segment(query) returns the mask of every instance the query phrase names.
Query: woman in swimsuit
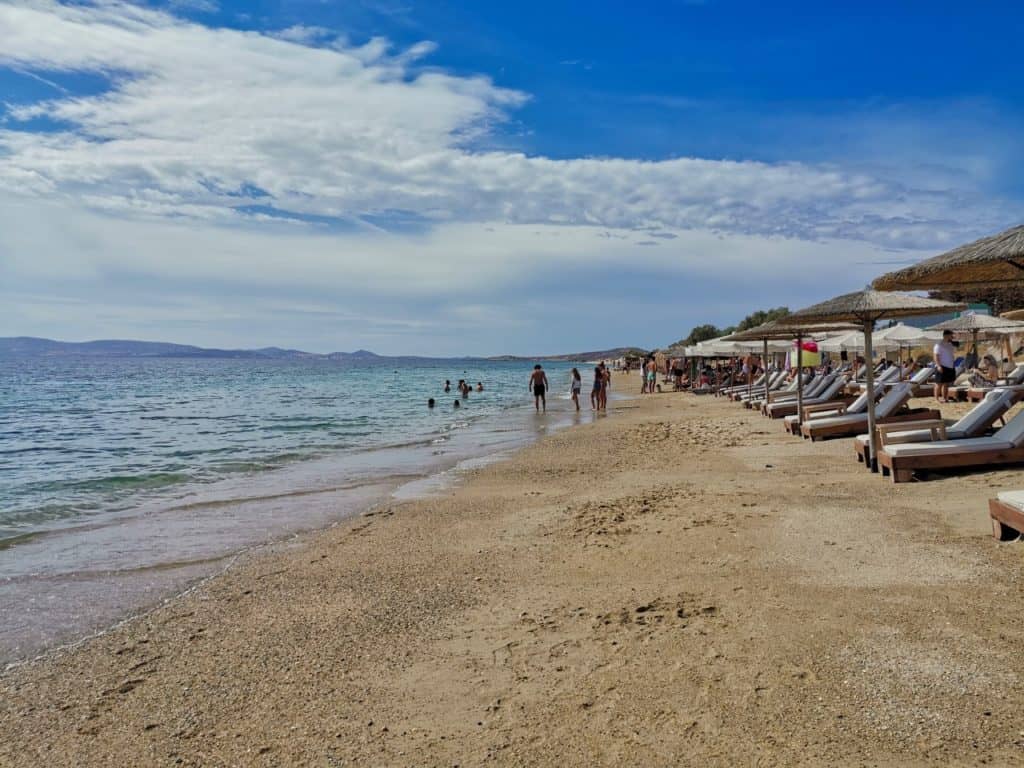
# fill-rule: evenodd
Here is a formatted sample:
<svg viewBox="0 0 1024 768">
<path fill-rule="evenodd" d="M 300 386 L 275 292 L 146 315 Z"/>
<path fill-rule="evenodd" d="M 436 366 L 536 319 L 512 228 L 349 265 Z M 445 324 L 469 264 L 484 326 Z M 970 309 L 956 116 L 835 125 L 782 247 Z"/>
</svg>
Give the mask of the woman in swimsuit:
<svg viewBox="0 0 1024 768">
<path fill-rule="evenodd" d="M 579 397 L 581 393 L 582 385 L 580 374 L 576 367 L 571 370 L 571 397 L 578 412 L 580 409 Z"/>
</svg>

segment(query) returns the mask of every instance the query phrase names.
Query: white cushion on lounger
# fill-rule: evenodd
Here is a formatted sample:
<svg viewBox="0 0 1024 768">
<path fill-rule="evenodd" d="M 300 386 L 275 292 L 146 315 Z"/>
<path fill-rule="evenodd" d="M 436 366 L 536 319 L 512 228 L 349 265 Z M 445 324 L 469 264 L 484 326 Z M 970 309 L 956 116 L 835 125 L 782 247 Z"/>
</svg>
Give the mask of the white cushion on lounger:
<svg viewBox="0 0 1024 768">
<path fill-rule="evenodd" d="M 998 500 L 1022 510 L 1024 510 L 1024 491 L 1018 490 L 1013 491 L 1000 492 L 997 495 Z"/>
<path fill-rule="evenodd" d="M 1008 409 L 1012 403 L 1014 396 L 1012 392 L 1004 389 L 996 389 L 986 393 L 981 402 L 947 430 L 947 432 L 952 440 L 954 431 L 963 434 L 970 434 L 980 428 L 984 424 L 993 422 L 993 413 Z"/>
<path fill-rule="evenodd" d="M 995 438 L 1009 442 L 1015 446 L 1019 446 L 1024 445 L 1024 411 L 1021 411 L 1004 426 L 993 435 Z"/>
<path fill-rule="evenodd" d="M 881 418 L 889 416 L 909 400 L 912 393 L 912 385 L 908 382 L 901 382 L 892 387 L 882 400 L 876 405 L 876 415 Z"/>
<path fill-rule="evenodd" d="M 859 424 L 867 425 L 867 414 L 846 414 L 832 417 L 818 418 L 804 422 L 805 425 L 809 425 L 815 428 L 824 427 L 830 427 L 844 425 L 855 426 Z"/>
<path fill-rule="evenodd" d="M 885 453 L 893 457 L 921 456 L 979 452 L 983 451 L 1013 449 L 1013 443 L 997 439 L 994 436 L 933 442 L 888 445 L 882 449 Z"/>
</svg>

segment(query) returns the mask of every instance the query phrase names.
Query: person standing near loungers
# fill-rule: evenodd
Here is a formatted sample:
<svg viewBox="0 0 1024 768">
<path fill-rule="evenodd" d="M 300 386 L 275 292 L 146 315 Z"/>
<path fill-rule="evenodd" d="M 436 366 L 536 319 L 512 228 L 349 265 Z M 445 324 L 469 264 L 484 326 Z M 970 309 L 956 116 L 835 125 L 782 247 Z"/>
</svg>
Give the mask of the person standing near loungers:
<svg viewBox="0 0 1024 768">
<path fill-rule="evenodd" d="M 541 365 L 536 364 L 530 379 L 530 388 L 532 389 L 535 399 L 535 408 L 538 412 L 543 408 L 546 413 L 546 399 L 545 394 L 548 388 L 548 381 Z"/>
<path fill-rule="evenodd" d="M 949 402 L 948 391 L 950 385 L 954 382 L 956 377 L 955 364 L 955 350 L 952 344 L 953 332 L 949 330 L 945 330 L 941 341 L 934 345 L 933 354 L 936 363 L 939 367 L 939 378 L 934 387 L 934 396 L 938 402 Z"/>
</svg>

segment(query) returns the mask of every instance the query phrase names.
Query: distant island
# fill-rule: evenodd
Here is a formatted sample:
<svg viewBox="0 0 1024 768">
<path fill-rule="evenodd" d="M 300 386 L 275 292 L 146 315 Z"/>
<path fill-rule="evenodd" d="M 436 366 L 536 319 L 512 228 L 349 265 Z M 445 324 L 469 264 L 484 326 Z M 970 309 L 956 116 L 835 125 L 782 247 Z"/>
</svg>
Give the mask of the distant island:
<svg viewBox="0 0 1024 768">
<path fill-rule="evenodd" d="M 100 340 L 84 342 L 68 342 L 32 337 L 0 337 L 0 358 L 67 357 L 65 356 L 124 358 L 212 358 L 281 360 L 294 359 L 322 359 L 369 364 L 387 361 L 426 361 L 452 359 L 415 356 L 382 356 L 366 350 L 322 354 L 275 347 L 268 347 L 250 350 L 209 348 L 171 343 L 130 340 Z M 531 357 L 519 356 L 472 357 L 456 359 L 464 360 L 474 359 L 492 362 L 497 361 L 538 360 L 560 362 L 582 362 L 594 360 L 611 360 L 625 356 L 645 355 L 644 349 L 632 347 L 569 354 Z"/>
</svg>

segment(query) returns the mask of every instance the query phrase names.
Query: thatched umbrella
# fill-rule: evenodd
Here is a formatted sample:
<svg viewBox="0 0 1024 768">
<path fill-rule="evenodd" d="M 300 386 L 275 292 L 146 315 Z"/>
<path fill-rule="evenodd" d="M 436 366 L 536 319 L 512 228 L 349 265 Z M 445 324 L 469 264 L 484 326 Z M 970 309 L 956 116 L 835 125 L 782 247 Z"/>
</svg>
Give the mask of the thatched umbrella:
<svg viewBox="0 0 1024 768">
<path fill-rule="evenodd" d="M 1000 316 L 1001 318 L 1014 320 L 1024 320 L 1024 309 L 1018 309 L 1001 313 Z"/>
<path fill-rule="evenodd" d="M 984 314 L 964 313 L 958 317 L 930 326 L 928 330 L 937 331 L 971 332 L 972 338 L 972 347 L 976 352 L 979 335 L 983 335 L 987 337 L 996 336 L 1004 336 L 1014 332 L 1019 333 L 1024 332 L 1024 322 Z"/>
<path fill-rule="evenodd" d="M 846 294 L 801 310 L 790 315 L 788 321 L 795 323 L 834 322 L 858 322 L 862 324 L 865 338 L 865 359 L 871 361 L 873 357 L 871 345 L 873 329 L 876 322 L 884 318 L 932 315 L 964 309 L 963 305 L 903 294 L 882 292 L 868 289 Z M 869 450 L 868 465 L 872 467 L 877 451 L 877 438 L 875 426 L 874 379 L 873 368 L 869 361 L 867 366 L 866 384 L 868 407 Z"/>
<path fill-rule="evenodd" d="M 800 422 L 802 411 L 802 344 L 804 336 L 816 333 L 831 333 L 854 329 L 855 325 L 839 322 L 823 322 L 811 324 L 802 324 L 790 322 L 790 316 L 770 321 L 753 328 L 735 333 L 722 339 L 724 341 L 736 342 L 759 341 L 763 343 L 763 361 L 767 360 L 769 340 L 797 340 L 798 353 L 797 417 Z M 748 400 L 751 393 L 751 387 L 748 385 Z"/>
<path fill-rule="evenodd" d="M 973 288 L 1019 285 L 1024 281 L 1024 225 L 1019 225 L 995 235 L 986 237 L 906 268 L 886 274 L 876 279 L 872 285 L 876 290 L 969 290 Z"/>
</svg>

